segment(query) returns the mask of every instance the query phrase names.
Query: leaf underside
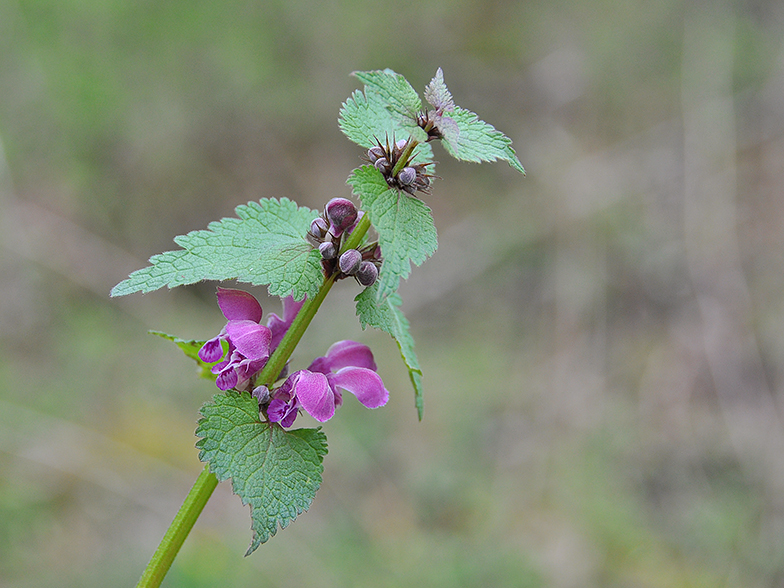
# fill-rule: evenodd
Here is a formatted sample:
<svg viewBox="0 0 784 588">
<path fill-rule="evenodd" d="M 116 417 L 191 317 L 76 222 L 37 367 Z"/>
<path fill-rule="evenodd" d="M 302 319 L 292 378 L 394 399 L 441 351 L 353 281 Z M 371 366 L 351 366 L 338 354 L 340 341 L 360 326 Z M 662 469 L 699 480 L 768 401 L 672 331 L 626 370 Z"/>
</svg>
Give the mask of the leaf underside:
<svg viewBox="0 0 784 588">
<path fill-rule="evenodd" d="M 402 301 L 399 295 L 395 293 L 379 301 L 377 295 L 377 286 L 373 285 L 355 297 L 356 311 L 363 329 L 369 326 L 386 332 L 391 335 L 396 342 L 408 370 L 415 394 L 415 406 L 417 410 L 419 420 L 423 419 L 423 391 L 421 382 L 422 374 L 414 349 L 414 340 L 409 331 L 410 325 L 400 308 Z"/>
<path fill-rule="evenodd" d="M 185 340 L 159 331 L 149 330 L 149 334 L 155 335 L 170 341 L 174 343 L 186 356 L 194 360 L 197 364 L 199 372 L 199 377 L 216 381 L 217 375 L 212 373 L 211 368 L 221 360 L 211 363 L 205 363 L 197 354 L 205 342 L 194 340 Z M 224 353 L 228 350 L 228 344 L 223 340 L 221 343 Z"/>
</svg>

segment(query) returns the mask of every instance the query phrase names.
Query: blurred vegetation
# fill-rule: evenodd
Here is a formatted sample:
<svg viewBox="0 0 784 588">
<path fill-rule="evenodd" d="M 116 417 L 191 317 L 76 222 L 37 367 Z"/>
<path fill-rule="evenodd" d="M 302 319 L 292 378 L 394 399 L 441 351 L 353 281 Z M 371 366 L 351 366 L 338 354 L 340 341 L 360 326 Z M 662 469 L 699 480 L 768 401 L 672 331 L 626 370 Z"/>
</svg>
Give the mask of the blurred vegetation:
<svg viewBox="0 0 784 588">
<path fill-rule="evenodd" d="M 456 101 L 511 136 L 529 175 L 524 181 L 504 165 L 458 165 L 437 149 L 439 180 L 429 201 L 439 229 L 440 250 L 401 290 L 425 375 L 425 421 L 418 424 L 405 371 L 388 336 L 360 330 L 353 316 L 351 283 L 336 289 L 293 360 L 303 366 L 340 337 L 371 344 L 392 397 L 387 408 L 370 412 L 349 401 L 325 428 L 330 444 L 323 485 L 311 510 L 249 558 L 242 557 L 250 537 L 248 515 L 225 483 L 220 485 L 166 580 L 165 586 L 255 586 L 774 587 L 784 583 L 784 430 L 781 417 L 784 376 L 784 203 L 784 10 L 773 0 L 703 3 L 476 1 L 378 3 L 281 1 L 160 2 L 5 0 L 0 12 L 0 587 L 133 585 L 199 471 L 193 435 L 198 407 L 215 392 L 173 345 L 145 333 L 155 328 L 187 338 L 208 338 L 222 326 L 212 284 L 112 300 L 108 290 L 153 254 L 172 247 L 172 236 L 202 227 L 251 199 L 286 196 L 312 208 L 349 193 L 344 180 L 361 155 L 337 130 L 339 104 L 358 86 L 350 71 L 392 67 L 421 89 L 440 65 Z M 264 299 L 265 311 L 278 311 L 278 302 Z"/>
</svg>

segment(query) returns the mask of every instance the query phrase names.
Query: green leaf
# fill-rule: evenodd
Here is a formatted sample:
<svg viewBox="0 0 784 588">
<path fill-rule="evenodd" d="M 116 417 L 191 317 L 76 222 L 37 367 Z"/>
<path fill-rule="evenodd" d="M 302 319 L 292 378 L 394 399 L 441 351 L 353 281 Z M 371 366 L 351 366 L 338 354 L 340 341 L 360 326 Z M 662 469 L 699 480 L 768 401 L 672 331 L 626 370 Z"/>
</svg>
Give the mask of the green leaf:
<svg viewBox="0 0 784 588">
<path fill-rule="evenodd" d="M 444 81 L 442 69 L 439 67 L 434 77 L 425 89 L 424 96 L 428 103 L 441 111 L 451 111 L 455 106 L 453 98 Z"/>
<path fill-rule="evenodd" d="M 357 89 L 346 101 L 342 106 L 339 115 L 339 126 L 343 133 L 353 142 L 365 148 L 370 148 L 379 142 L 384 142 L 388 136 L 390 141 L 394 138 L 406 134 L 402 127 L 385 107 L 375 94 L 366 95 Z"/>
<path fill-rule="evenodd" d="M 386 137 L 399 139 L 411 136 L 419 142 L 427 141 L 427 134 L 417 125 L 417 115 L 422 109 L 422 103 L 417 93 L 404 77 L 389 69 L 381 71 L 354 72 L 355 76 L 365 84 L 364 93 L 356 90 L 341 108 L 339 123 L 342 130 L 350 140 L 368 149 Z M 479 119 L 475 113 L 456 106 L 443 78 L 443 71 L 439 67 L 435 76 L 425 88 L 424 97 L 437 111 L 430 111 L 442 135 L 444 147 L 450 155 L 460 160 L 474 162 L 504 160 L 514 169 L 525 175 L 525 171 L 511 146 L 512 141 L 491 125 Z M 432 154 L 428 154 L 428 159 L 421 162 L 432 162 Z"/>
<path fill-rule="evenodd" d="M 421 381 L 422 373 L 414 349 L 414 341 L 409 331 L 410 326 L 408 321 L 400 309 L 402 302 L 400 296 L 396 293 L 390 295 L 380 301 L 377 300 L 377 288 L 375 284 L 362 292 L 355 298 L 356 306 L 356 311 L 363 329 L 368 325 L 386 332 L 392 336 L 396 341 L 402 357 L 407 367 L 415 391 L 415 404 L 420 421 L 423 417 L 423 391 Z"/>
<path fill-rule="evenodd" d="M 397 291 L 400 279 L 407 278 L 411 270 L 411 262 L 419 266 L 437 249 L 437 234 L 430 209 L 421 200 L 389 187 L 381 173 L 372 166 L 366 165 L 354 170 L 347 182 L 353 187 L 353 193 L 361 199 L 365 212 L 370 215 L 370 220 L 379 235 L 379 243 L 384 261 L 377 282 L 377 297 L 382 298 Z"/>
<path fill-rule="evenodd" d="M 363 93 L 357 89 L 341 107 L 339 118 L 339 125 L 343 133 L 353 142 L 365 148 L 369 148 L 379 143 L 391 142 L 412 137 L 419 142 L 414 163 L 429 163 L 433 160 L 432 148 L 426 143 L 427 135 L 416 123 L 416 116 L 422 104 L 417 94 L 404 77 L 389 70 L 384 71 L 354 72 L 357 77 L 366 83 Z"/>
<path fill-rule="evenodd" d="M 367 96 L 357 89 L 352 95 L 341 107 L 339 119 L 339 125 L 343 133 L 353 142 L 367 149 L 380 143 L 384 144 L 387 140 L 391 143 L 396 140 L 407 139 L 412 136 L 420 142 L 414 158 L 414 163 L 428 163 L 432 161 L 433 155 L 431 146 L 424 142 L 427 137 L 423 130 L 413 123 L 407 124 L 391 114 L 377 93 L 368 92 Z"/>
<path fill-rule="evenodd" d="M 206 341 L 186 340 L 158 331 L 150 330 L 149 334 L 155 335 L 173 342 L 181 349 L 186 356 L 192 359 L 197 363 L 199 370 L 199 377 L 216 380 L 217 376 L 211 372 L 212 366 L 216 365 L 221 360 L 211 363 L 206 363 L 198 356 L 198 352 Z M 221 343 L 224 353 L 228 350 L 228 344 L 223 340 Z"/>
<path fill-rule="evenodd" d="M 443 144 L 448 153 L 459 160 L 474 162 L 504 160 L 514 169 L 525 175 L 525 171 L 511 145 L 513 141 L 489 124 L 479 119 L 475 113 L 456 106 L 454 109 L 443 113 L 443 117 L 451 119 L 456 125 L 443 125 L 440 129 L 443 135 Z"/>
<path fill-rule="evenodd" d="M 132 273 L 129 278 L 114 287 L 111 296 L 120 296 L 136 292 L 150 292 L 165 286 L 172 287 L 194 283 L 203 280 L 222 280 L 234 279 L 255 285 L 266 284 L 271 295 L 284 297 L 290 294 L 297 300 L 315 295 L 323 280 L 319 254 L 304 240 L 311 222 L 317 216 L 317 212 L 284 198 L 266 199 L 236 207 L 237 218 L 227 218 L 208 224 L 208 229 L 195 231 L 173 239 L 183 249 L 155 255 L 150 258 L 150 266 Z"/>
<path fill-rule="evenodd" d="M 200 450 L 199 459 L 210 464 L 210 470 L 222 481 L 231 478 L 233 491 L 251 508 L 251 524 L 253 538 L 246 555 L 250 554 L 277 532 L 278 527 L 284 528 L 309 507 L 322 481 L 323 459 L 327 452 L 326 436 L 318 429 L 302 429 L 287 431 L 275 424 L 260 422 L 258 402 L 247 393 L 228 392 L 213 396 L 213 402 L 205 404 L 200 411 L 202 416 L 195 434 L 201 438 L 196 445 Z"/>
<path fill-rule="evenodd" d="M 376 94 L 393 117 L 402 124 L 416 125 L 416 116 L 422 107 L 421 101 L 417 92 L 404 77 L 390 69 L 385 70 L 353 72 L 353 74 L 366 85 L 366 93 Z"/>
</svg>

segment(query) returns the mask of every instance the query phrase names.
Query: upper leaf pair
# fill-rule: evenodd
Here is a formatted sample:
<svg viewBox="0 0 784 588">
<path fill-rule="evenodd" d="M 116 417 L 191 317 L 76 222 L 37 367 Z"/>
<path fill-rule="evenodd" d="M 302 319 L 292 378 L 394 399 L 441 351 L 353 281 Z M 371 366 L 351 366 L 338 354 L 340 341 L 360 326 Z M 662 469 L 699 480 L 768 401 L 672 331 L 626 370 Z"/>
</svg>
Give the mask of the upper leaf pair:
<svg viewBox="0 0 784 588">
<path fill-rule="evenodd" d="M 406 140 L 409 136 L 422 143 L 434 138 L 441 138 L 447 152 L 456 159 L 474 162 L 504 160 L 514 169 L 524 174 L 524 169 L 511 146 L 512 141 L 491 125 L 479 119 L 475 113 L 455 105 L 452 96 L 444 82 L 441 68 L 425 89 L 424 96 L 433 109 L 425 111 L 418 94 L 403 76 L 389 69 L 379 71 L 355 72 L 355 76 L 365 84 L 364 94 L 357 89 L 343 105 L 340 112 L 340 128 L 349 139 L 368 149 L 388 136 Z M 433 155 L 427 144 L 420 148 L 420 158 L 430 161 Z"/>
</svg>

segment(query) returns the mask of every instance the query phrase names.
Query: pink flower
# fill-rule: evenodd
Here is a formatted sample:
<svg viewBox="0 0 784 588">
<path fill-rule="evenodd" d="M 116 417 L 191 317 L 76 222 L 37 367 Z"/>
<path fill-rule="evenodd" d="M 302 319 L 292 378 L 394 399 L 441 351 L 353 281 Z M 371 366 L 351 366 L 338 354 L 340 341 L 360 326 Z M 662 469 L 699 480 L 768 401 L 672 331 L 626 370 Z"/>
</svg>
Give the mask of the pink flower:
<svg viewBox="0 0 784 588">
<path fill-rule="evenodd" d="M 224 359 L 211 368 L 213 373 L 218 374 L 216 384 L 219 389 L 226 390 L 231 388 L 244 389 L 254 376 L 263 368 L 270 356 L 274 352 L 296 316 L 304 301 L 296 303 L 291 296 L 283 300 L 283 319 L 273 313 L 269 315 L 266 326 L 260 324 L 263 313 L 261 305 L 255 297 L 245 291 L 218 287 L 217 293 L 218 305 L 228 322 L 218 335 L 204 344 L 197 355 L 208 364 Z M 228 342 L 228 350 L 224 358 L 223 340 Z"/>
<path fill-rule="evenodd" d="M 217 294 L 218 304 L 227 320 L 227 324 L 216 337 L 206 342 L 199 351 L 199 357 L 209 364 L 224 358 L 222 340 L 228 341 L 228 351 L 223 361 L 213 366 L 212 372 L 218 375 L 216 382 L 218 389 L 241 388 L 257 373 L 262 369 L 271 353 L 272 334 L 269 328 L 259 324 L 262 316 L 262 308 L 257 299 L 247 292 L 234 289 L 218 288 Z"/>
<path fill-rule="evenodd" d="M 372 353 L 368 347 L 353 341 L 340 341 L 330 347 L 326 356 L 317 358 L 306 370 L 301 370 L 292 374 L 280 388 L 273 393 L 267 412 L 270 421 L 280 423 L 284 428 L 292 425 L 300 407 L 320 422 L 326 422 L 334 415 L 336 408 L 342 404 L 342 389 L 351 393 L 366 407 L 375 408 L 385 405 L 389 397 L 389 393 L 377 373 Z"/>
</svg>

